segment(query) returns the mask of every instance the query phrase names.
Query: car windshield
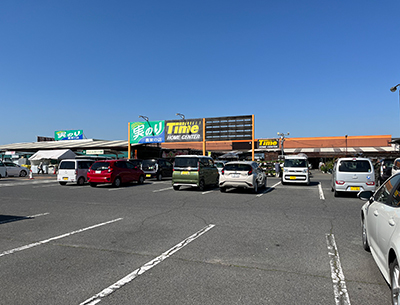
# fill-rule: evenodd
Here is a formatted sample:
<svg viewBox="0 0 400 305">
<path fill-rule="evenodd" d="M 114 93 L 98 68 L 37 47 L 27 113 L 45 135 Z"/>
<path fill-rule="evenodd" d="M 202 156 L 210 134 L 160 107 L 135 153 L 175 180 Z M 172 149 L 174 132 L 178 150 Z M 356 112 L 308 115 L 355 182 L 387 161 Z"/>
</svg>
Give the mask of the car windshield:
<svg viewBox="0 0 400 305">
<path fill-rule="evenodd" d="M 347 161 L 342 161 L 339 166 L 339 171 L 344 172 L 371 172 L 371 167 L 369 162 L 365 160 L 349 160 Z"/>
<path fill-rule="evenodd" d="M 63 163 L 62 161 L 59 167 L 59 169 L 75 169 L 75 162 L 73 161 L 64 161 Z"/>
<path fill-rule="evenodd" d="M 145 169 L 153 169 L 156 165 L 156 161 L 154 160 L 143 160 L 142 164 L 142 168 Z"/>
<path fill-rule="evenodd" d="M 383 162 L 384 166 L 391 168 L 393 167 L 394 161 L 395 160 L 384 160 Z"/>
<path fill-rule="evenodd" d="M 225 171 L 249 171 L 253 168 L 250 165 L 246 164 L 226 164 L 224 168 Z"/>
<path fill-rule="evenodd" d="M 198 166 L 198 158 L 194 157 L 186 157 L 184 158 L 176 158 L 175 161 L 175 167 L 186 167 L 197 168 Z"/>
<path fill-rule="evenodd" d="M 306 160 L 304 159 L 285 159 L 284 163 L 284 167 L 307 167 Z"/>
<path fill-rule="evenodd" d="M 108 162 L 97 162 L 92 165 L 91 170 L 104 170 L 108 169 L 108 168 L 110 165 L 110 163 Z"/>
</svg>

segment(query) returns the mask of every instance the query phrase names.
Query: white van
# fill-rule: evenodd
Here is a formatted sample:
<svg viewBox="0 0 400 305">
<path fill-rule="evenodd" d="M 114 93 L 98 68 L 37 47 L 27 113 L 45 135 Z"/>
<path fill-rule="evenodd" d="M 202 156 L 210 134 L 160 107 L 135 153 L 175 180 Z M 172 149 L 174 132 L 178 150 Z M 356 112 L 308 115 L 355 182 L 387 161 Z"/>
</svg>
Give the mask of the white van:
<svg viewBox="0 0 400 305">
<path fill-rule="evenodd" d="M 282 178 L 281 177 L 282 184 L 291 183 L 304 183 L 308 185 L 310 184 L 310 179 L 309 168 L 308 157 L 304 154 L 295 155 L 285 156 L 283 167 Z"/>
<path fill-rule="evenodd" d="M 60 162 L 57 176 L 57 180 L 60 185 L 65 185 L 68 183 L 76 183 L 79 185 L 83 185 L 87 180 L 87 172 L 90 167 L 94 162 L 94 160 L 88 159 L 65 159 Z"/>
<path fill-rule="evenodd" d="M 7 172 L 5 164 L 1 161 L 0 162 L 0 178 L 3 178 L 7 176 Z"/>
<path fill-rule="evenodd" d="M 357 193 L 361 191 L 370 191 L 374 192 L 376 187 L 375 180 L 375 175 L 374 168 L 371 161 L 367 158 L 339 158 L 335 163 L 333 167 L 331 186 L 331 190 L 334 192 L 334 196 L 337 197 L 340 192 L 350 192 Z"/>
</svg>

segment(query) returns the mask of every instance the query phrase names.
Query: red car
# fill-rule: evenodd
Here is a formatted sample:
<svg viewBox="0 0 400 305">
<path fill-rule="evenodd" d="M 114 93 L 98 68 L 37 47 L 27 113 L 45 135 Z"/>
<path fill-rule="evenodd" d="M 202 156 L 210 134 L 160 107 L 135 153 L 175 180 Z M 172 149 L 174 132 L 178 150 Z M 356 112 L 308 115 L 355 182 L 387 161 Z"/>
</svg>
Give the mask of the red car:
<svg viewBox="0 0 400 305">
<path fill-rule="evenodd" d="M 98 184 L 111 183 L 115 187 L 119 187 L 123 183 L 128 183 L 136 181 L 140 184 L 143 184 L 145 179 L 145 175 L 143 171 L 132 163 L 126 160 L 103 160 L 94 162 L 89 170 L 87 174 L 88 181 L 90 186 L 94 187 Z"/>
</svg>

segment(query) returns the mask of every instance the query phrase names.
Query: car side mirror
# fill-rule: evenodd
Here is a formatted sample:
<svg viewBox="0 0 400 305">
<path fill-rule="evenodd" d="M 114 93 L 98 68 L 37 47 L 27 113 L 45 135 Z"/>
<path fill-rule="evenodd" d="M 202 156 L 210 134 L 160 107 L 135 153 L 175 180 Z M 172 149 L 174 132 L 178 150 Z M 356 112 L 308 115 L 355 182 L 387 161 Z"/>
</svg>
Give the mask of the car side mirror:
<svg viewBox="0 0 400 305">
<path fill-rule="evenodd" d="M 373 192 L 371 191 L 363 191 L 357 194 L 359 195 L 356 196 L 360 197 L 358 198 L 364 201 L 368 201 L 373 195 Z"/>
</svg>

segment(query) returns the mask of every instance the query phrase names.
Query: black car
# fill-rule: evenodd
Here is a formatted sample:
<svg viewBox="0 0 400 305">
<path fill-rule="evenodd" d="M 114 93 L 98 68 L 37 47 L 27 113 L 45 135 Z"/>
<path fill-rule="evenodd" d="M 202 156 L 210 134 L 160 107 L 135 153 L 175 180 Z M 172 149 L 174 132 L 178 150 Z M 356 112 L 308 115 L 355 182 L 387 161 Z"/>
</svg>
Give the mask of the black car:
<svg viewBox="0 0 400 305">
<path fill-rule="evenodd" d="M 395 159 L 390 158 L 386 158 L 377 162 L 375 166 L 375 176 L 377 185 L 380 185 L 388 179 L 392 174 L 392 169 L 394 162 Z"/>
<path fill-rule="evenodd" d="M 165 159 L 151 159 L 143 160 L 142 163 L 142 169 L 144 172 L 146 176 L 146 178 L 155 178 L 158 180 L 162 180 L 163 177 L 172 177 L 173 168 L 173 164 L 169 161 Z"/>
</svg>

